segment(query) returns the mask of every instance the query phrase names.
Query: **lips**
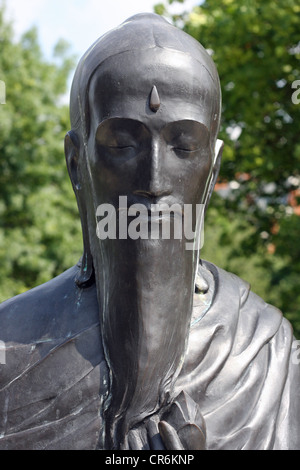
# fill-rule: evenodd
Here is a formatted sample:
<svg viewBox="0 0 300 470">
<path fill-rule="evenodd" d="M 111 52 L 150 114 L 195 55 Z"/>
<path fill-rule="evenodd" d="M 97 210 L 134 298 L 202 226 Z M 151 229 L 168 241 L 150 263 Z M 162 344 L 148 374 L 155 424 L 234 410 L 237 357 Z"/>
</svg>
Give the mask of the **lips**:
<svg viewBox="0 0 300 470">
<path fill-rule="evenodd" d="M 131 207 L 133 206 L 118 208 L 117 213 L 125 213 L 128 220 L 131 220 L 137 218 L 141 223 L 145 222 L 150 223 L 160 223 L 164 221 L 175 221 L 173 219 L 182 220 L 183 216 L 183 210 L 180 208 L 174 208 L 167 206 L 159 204 L 145 204 L 137 203 L 143 207 L 138 208 L 137 206 Z"/>
<path fill-rule="evenodd" d="M 126 199 L 127 203 L 126 205 L 122 205 L 117 208 L 117 213 L 123 212 L 127 213 L 127 217 L 136 217 L 138 216 L 140 220 L 145 219 L 149 219 L 154 221 L 160 219 L 158 220 L 167 219 L 182 218 L 184 213 L 183 206 L 179 203 L 173 200 L 169 197 L 161 197 L 159 198 L 155 197 L 151 198 L 139 197 L 129 197 Z"/>
</svg>

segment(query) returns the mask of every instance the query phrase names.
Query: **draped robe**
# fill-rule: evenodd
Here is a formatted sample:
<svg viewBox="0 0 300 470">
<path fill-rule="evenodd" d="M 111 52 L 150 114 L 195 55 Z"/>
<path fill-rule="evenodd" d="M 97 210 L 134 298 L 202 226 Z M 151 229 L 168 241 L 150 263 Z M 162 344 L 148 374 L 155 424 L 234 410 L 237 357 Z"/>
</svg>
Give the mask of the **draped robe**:
<svg viewBox="0 0 300 470">
<path fill-rule="evenodd" d="M 199 268 L 199 274 L 208 277 L 210 288 L 207 293 L 195 293 L 189 338 L 183 366 L 174 391 L 174 396 L 182 390 L 188 393 L 200 407 L 207 428 L 207 449 L 300 449 L 300 367 L 295 353 L 291 326 L 278 309 L 267 304 L 251 291 L 248 284 L 234 275 L 226 272 L 210 263 L 204 262 Z M 0 364 L 0 449 L 97 449 L 102 441 L 103 426 L 102 413 L 104 401 L 108 393 L 109 376 L 102 345 L 95 285 L 81 290 L 75 285 L 75 278 L 79 268 L 75 266 L 51 281 L 5 302 L 0 307 L 0 339 L 5 345 L 5 364 Z"/>
</svg>

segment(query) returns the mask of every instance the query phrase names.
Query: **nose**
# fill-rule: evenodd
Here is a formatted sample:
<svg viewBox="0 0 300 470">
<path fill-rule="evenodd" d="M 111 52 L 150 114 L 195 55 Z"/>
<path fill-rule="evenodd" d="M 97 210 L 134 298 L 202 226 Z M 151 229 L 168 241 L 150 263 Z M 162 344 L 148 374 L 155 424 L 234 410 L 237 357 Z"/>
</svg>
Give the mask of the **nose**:
<svg viewBox="0 0 300 470">
<path fill-rule="evenodd" d="M 143 182 L 142 190 L 136 192 L 140 195 L 148 198 L 155 199 L 170 195 L 171 194 L 170 175 L 168 174 L 168 170 L 166 166 L 166 150 L 163 146 L 159 139 L 153 138 L 150 151 L 147 156 L 147 164 L 146 162 L 147 170 L 144 174 L 146 178 Z"/>
</svg>

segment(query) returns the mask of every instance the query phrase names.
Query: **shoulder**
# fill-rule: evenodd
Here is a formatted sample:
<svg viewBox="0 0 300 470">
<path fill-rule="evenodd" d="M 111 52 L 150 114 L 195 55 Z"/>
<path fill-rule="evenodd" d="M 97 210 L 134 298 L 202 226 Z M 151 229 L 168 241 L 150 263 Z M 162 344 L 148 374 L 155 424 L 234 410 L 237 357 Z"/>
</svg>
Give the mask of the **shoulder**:
<svg viewBox="0 0 300 470">
<path fill-rule="evenodd" d="M 0 360 L 0 418 L 0 445 L 0 449 L 31 449 L 68 447 L 76 449 L 85 446 L 92 448 L 96 447 L 97 433 L 101 425 L 99 410 L 102 395 L 106 394 L 107 373 L 100 333 L 98 315 L 98 308 L 95 285 L 84 289 L 78 288 L 75 282 L 79 267 L 75 266 L 52 280 L 25 293 L 8 300 L 0 306 L 0 342 L 2 342 L 2 356 Z M 84 437 L 78 435 L 84 428 Z"/>
<path fill-rule="evenodd" d="M 214 303 L 220 306 L 221 302 L 228 310 L 228 315 L 232 314 L 234 309 L 238 313 L 236 320 L 236 335 L 252 337 L 252 340 L 257 334 L 262 341 L 268 341 L 276 335 L 280 330 L 284 330 L 287 335 L 292 337 L 292 328 L 289 322 L 278 308 L 265 302 L 262 298 L 253 292 L 249 283 L 236 275 L 226 271 L 208 262 L 205 262 L 206 267 L 212 272 L 215 280 L 215 290 Z"/>
<path fill-rule="evenodd" d="M 4 302 L 0 306 L 0 340 L 5 342 L 22 343 L 33 343 L 42 338 L 51 337 L 59 338 L 74 334 L 78 331 L 87 327 L 97 320 L 97 305 L 96 290 L 94 285 L 86 289 L 82 289 L 78 288 L 75 282 L 75 278 L 78 271 L 78 266 L 74 266 L 50 281 Z"/>
</svg>

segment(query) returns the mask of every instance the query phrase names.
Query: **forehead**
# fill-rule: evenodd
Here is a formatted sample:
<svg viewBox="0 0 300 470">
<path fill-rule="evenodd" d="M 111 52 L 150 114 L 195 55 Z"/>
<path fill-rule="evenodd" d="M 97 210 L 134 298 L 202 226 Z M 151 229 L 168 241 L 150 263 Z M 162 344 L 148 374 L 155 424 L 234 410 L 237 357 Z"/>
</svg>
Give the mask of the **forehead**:
<svg viewBox="0 0 300 470">
<path fill-rule="evenodd" d="M 153 48 L 146 51 L 130 51 L 115 55 L 105 60 L 98 68 L 92 77 L 89 89 L 89 105 L 92 125 L 96 126 L 105 119 L 113 117 L 137 119 L 150 125 L 156 123 L 160 125 L 170 122 L 185 119 L 195 120 L 200 122 L 210 129 L 212 120 L 218 118 L 212 114 L 216 108 L 215 103 L 218 98 L 215 84 L 208 70 L 199 62 L 186 53 L 157 48 Z M 161 104 L 159 110 L 155 113 L 149 109 L 149 96 L 154 84 L 157 88 Z"/>
</svg>

